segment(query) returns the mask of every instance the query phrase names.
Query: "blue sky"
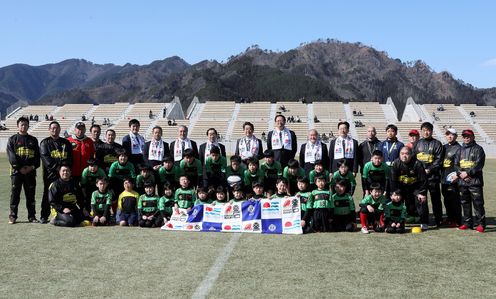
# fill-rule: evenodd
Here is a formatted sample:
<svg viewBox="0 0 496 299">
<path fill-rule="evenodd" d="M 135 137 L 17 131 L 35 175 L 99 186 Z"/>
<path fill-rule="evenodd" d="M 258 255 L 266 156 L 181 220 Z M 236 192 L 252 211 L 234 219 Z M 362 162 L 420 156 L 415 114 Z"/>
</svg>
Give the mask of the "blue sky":
<svg viewBox="0 0 496 299">
<path fill-rule="evenodd" d="M 95 63 L 136 64 L 147 64 L 153 61 L 176 55 L 193 64 L 207 58 L 225 62 L 229 56 L 243 52 L 249 45 L 258 44 L 262 49 L 287 50 L 320 38 L 332 38 L 348 42 L 360 42 L 386 52 L 392 57 L 406 61 L 422 59 L 436 71 L 448 71 L 458 78 L 477 87 L 496 87 L 496 1 L 370 1 L 261 1 L 255 0 L 236 3 L 241 1 L 116 1 L 112 0 L 58 1 L 11 0 L 0 2 L 0 67 L 16 63 L 35 65 L 59 62 L 71 58 L 83 58 Z"/>
</svg>

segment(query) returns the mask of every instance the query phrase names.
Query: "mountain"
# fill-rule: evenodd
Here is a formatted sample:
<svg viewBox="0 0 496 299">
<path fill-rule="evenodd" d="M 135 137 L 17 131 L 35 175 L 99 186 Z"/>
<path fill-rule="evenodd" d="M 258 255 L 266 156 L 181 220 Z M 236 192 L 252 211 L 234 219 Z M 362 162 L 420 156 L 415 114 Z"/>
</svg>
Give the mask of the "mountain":
<svg viewBox="0 0 496 299">
<path fill-rule="evenodd" d="M 129 64 L 118 66 L 111 64 L 99 65 L 83 60 L 70 59 L 59 63 L 35 67 L 18 64 L 0 68 L 0 109 L 4 110 L 6 106 L 18 100 L 25 100 L 31 103 L 61 104 L 75 102 L 100 103 L 125 102 L 168 101 L 173 96 L 179 96 L 185 108 L 196 95 L 203 100 L 236 100 L 242 98 L 253 100 L 304 99 L 311 101 L 334 100 L 345 101 L 354 100 L 383 102 L 391 96 L 401 112 L 408 96 L 420 103 L 457 103 L 496 104 L 496 88 L 479 89 L 453 77 L 449 72 L 434 72 L 424 61 L 405 62 L 392 58 L 386 53 L 358 43 L 349 43 L 328 39 L 309 43 L 285 52 L 277 52 L 261 49 L 256 45 L 248 48 L 242 53 L 232 56 L 224 64 L 211 59 L 191 65 L 176 56 L 141 66 Z"/>
</svg>

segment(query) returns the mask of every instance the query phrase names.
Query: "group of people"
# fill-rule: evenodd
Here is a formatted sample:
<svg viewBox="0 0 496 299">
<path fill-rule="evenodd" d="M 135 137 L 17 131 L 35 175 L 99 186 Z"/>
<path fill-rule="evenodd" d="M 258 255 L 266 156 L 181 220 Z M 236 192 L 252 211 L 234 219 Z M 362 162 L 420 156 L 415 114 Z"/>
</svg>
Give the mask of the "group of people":
<svg viewBox="0 0 496 299">
<path fill-rule="evenodd" d="M 9 222 L 16 223 L 21 187 L 25 190 L 29 222 L 37 222 L 35 204 L 36 169 L 42 166 L 44 188 L 39 222 L 65 226 L 77 226 L 84 220 L 92 221 L 93 225 L 106 225 L 114 223 L 121 225 L 160 226 L 180 209 L 190 209 L 197 204 L 219 204 L 264 198 L 294 196 L 300 200 L 304 232 L 355 231 L 358 217 L 363 234 L 373 231 L 404 232 L 406 222 L 418 223 L 423 231 L 429 228 L 428 193 L 432 203 L 435 227 L 448 226 L 463 230 L 475 228 L 479 232 L 484 232 L 486 226 L 483 193 L 484 150 L 475 141 L 474 132 L 468 129 L 462 132 L 463 144 L 457 142 L 457 132 L 452 128 L 446 129 L 446 145 L 432 137 L 433 125 L 425 121 L 418 130 L 410 131 L 410 141 L 406 146 L 396 138 L 398 129 L 395 125 L 387 125 L 386 130 L 387 138 L 383 141 L 377 140 L 375 127 L 367 127 L 367 139 L 360 144 L 349 135 L 349 122 L 341 121 L 337 124 L 338 133 L 328 146 L 319 137 L 317 130 L 309 130 L 306 142 L 298 150 L 297 135 L 287 128 L 285 115 L 279 114 L 274 118 L 274 129 L 268 132 L 265 143 L 254 135 L 254 125 L 247 121 L 243 125 L 244 136 L 237 140 L 234 155 L 227 159 L 225 146 L 220 142 L 216 128 L 209 128 L 206 133 L 207 141 L 199 146 L 188 137 L 188 127 L 179 125 L 176 139 L 169 144 L 162 139 L 162 127 L 153 127 L 151 140 L 146 141 L 140 133 L 140 123 L 136 118 L 129 121 L 129 134 L 122 137 L 122 145 L 115 142 L 115 131 L 109 128 L 105 133 L 105 141 L 100 140 L 101 129 L 99 125 L 91 125 L 89 137 L 83 122 L 75 124 L 74 135 L 67 138 L 60 137 L 60 125 L 54 120 L 48 125 L 49 136 L 40 142 L 28 133 L 29 119 L 22 117 L 17 120 L 18 133 L 9 138 L 7 149 L 11 170 L 12 187 Z M 361 179 L 363 196 L 357 211 L 353 200 L 357 173 Z M 443 219 L 442 193 L 447 217 Z M 475 219 L 472 215 L 472 205 L 475 210 Z"/>
</svg>

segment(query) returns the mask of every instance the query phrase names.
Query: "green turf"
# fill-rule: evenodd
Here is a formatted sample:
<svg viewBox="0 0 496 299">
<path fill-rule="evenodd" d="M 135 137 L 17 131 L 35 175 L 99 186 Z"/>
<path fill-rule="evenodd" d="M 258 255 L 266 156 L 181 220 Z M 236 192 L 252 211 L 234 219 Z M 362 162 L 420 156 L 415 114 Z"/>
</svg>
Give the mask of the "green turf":
<svg viewBox="0 0 496 299">
<path fill-rule="evenodd" d="M 490 224 L 486 234 L 450 229 L 432 230 L 425 233 L 399 235 L 348 233 L 313 234 L 300 236 L 264 235 L 242 235 L 209 295 L 213 298 L 278 297 L 411 297 L 430 298 L 453 297 L 492 297 L 496 292 L 496 260 L 493 253 L 496 243 L 494 220 L 496 205 L 492 196 L 495 192 L 496 161 L 488 161 L 486 168 L 486 208 Z M 149 298 L 190 297 L 231 238 L 232 234 L 210 233 L 163 232 L 157 229 L 109 227 L 65 229 L 46 225 L 21 223 L 14 225 L 7 225 L 10 184 L 5 155 L 0 155 L 0 211 L 0 298 L 35 298 L 49 296 L 68 298 L 110 297 L 117 298 L 145 297 Z M 19 212 L 19 220 L 26 220 L 26 211 L 22 197 Z M 37 200 L 41 197 L 41 177 L 39 179 Z"/>
</svg>

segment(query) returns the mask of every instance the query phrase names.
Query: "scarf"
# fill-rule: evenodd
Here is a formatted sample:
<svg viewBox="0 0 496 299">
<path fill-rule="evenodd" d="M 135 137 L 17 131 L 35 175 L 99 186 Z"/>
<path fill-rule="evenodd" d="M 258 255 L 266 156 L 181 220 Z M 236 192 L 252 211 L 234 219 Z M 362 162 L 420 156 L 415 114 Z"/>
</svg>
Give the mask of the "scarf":
<svg viewBox="0 0 496 299">
<path fill-rule="evenodd" d="M 341 158 L 352 159 L 354 156 L 354 146 L 353 139 L 349 136 L 348 136 L 344 138 L 340 136 L 336 139 L 334 149 L 334 159 L 343 159 Z M 344 149 L 343 146 L 343 141 L 344 143 Z"/>
<path fill-rule="evenodd" d="M 291 150 L 292 148 L 292 144 L 291 135 L 289 129 L 285 128 L 284 129 L 283 131 L 274 130 L 272 131 L 272 135 L 271 142 L 273 151 L 274 150 L 281 150 L 279 149 Z M 282 132 L 281 136 L 278 135 Z"/>
<path fill-rule="evenodd" d="M 207 142 L 205 147 L 205 151 L 204 155 L 205 159 L 210 156 L 210 151 L 212 148 L 214 146 L 218 147 L 220 151 L 220 147 L 218 143 L 219 142 L 215 142 L 213 143 Z"/>
<path fill-rule="evenodd" d="M 259 150 L 258 145 L 259 147 L 258 140 L 253 134 L 251 138 L 245 137 L 240 139 L 239 144 L 239 153 L 242 160 L 244 160 L 248 159 L 257 155 Z"/>
<path fill-rule="evenodd" d="M 163 140 L 159 139 L 161 140 L 151 140 L 149 149 L 148 158 L 150 160 L 163 161 L 164 153 L 164 145 Z"/>
<path fill-rule="evenodd" d="M 184 149 L 188 149 L 192 148 L 191 142 L 188 138 L 184 139 L 186 140 L 176 139 L 174 149 L 174 162 L 181 161 L 183 157 L 182 142 L 184 142 Z"/>
<path fill-rule="evenodd" d="M 322 146 L 320 140 L 317 140 L 315 144 L 313 144 L 309 142 L 306 144 L 305 153 L 305 163 L 315 163 L 315 161 L 323 159 L 322 158 Z"/>
<path fill-rule="evenodd" d="M 138 134 L 136 135 L 131 132 L 129 133 L 131 144 L 131 154 L 143 154 L 145 142 L 144 138 L 140 135 Z"/>
</svg>

